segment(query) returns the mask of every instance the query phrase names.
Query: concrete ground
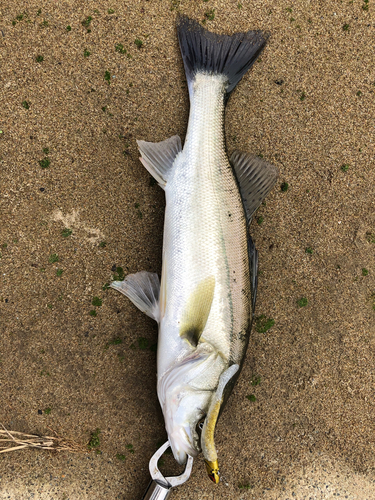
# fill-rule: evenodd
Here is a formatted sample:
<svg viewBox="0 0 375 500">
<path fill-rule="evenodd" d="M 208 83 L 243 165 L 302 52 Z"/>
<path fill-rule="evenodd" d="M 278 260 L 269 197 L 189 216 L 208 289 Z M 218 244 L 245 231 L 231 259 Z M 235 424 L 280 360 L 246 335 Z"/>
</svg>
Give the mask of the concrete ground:
<svg viewBox="0 0 375 500">
<path fill-rule="evenodd" d="M 53 432 L 82 446 L 82 453 L 24 450 L 0 455 L 0 499 L 139 500 L 148 484 L 148 460 L 166 436 L 155 388 L 157 327 L 124 297 L 105 286 L 121 266 L 125 274 L 143 269 L 160 273 L 164 195 L 139 162 L 135 138 L 158 142 L 174 134 L 185 137 L 189 108 L 187 89 L 174 23 L 178 11 L 204 22 L 209 29 L 223 34 L 262 28 L 273 34 L 261 58 L 239 84 L 228 102 L 225 126 L 228 154 L 237 148 L 261 155 L 278 167 L 281 179 L 255 217 L 251 231 L 259 251 L 260 273 L 256 315 L 275 322 L 264 334 L 259 322 L 254 326 L 244 369 L 215 432 L 223 479 L 218 487 L 208 481 L 202 458 L 196 458 L 191 479 L 173 492 L 170 499 L 370 499 L 375 498 L 375 265 L 374 128 L 375 72 L 374 67 L 375 5 L 372 1 L 238 0 L 142 0 L 126 1 L 0 0 L 0 392 L 0 423 L 10 430 L 49 435 Z M 173 470 L 170 455 L 165 466 Z"/>
</svg>

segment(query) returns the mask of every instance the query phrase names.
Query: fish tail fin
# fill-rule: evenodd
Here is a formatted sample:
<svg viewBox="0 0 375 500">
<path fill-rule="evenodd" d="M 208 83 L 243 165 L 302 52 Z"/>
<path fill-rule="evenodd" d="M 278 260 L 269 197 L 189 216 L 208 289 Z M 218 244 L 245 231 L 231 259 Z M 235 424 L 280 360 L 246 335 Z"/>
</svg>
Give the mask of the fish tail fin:
<svg viewBox="0 0 375 500">
<path fill-rule="evenodd" d="M 245 33 L 236 33 L 230 36 L 213 33 L 205 29 L 196 21 L 182 15 L 177 19 L 177 31 L 189 89 L 189 94 L 192 95 L 193 83 L 196 73 L 201 72 L 212 74 L 224 74 L 227 78 L 227 84 L 226 91 L 228 95 L 235 87 L 242 77 L 252 66 L 264 48 L 269 37 L 267 33 L 260 31 L 249 31 Z"/>
</svg>

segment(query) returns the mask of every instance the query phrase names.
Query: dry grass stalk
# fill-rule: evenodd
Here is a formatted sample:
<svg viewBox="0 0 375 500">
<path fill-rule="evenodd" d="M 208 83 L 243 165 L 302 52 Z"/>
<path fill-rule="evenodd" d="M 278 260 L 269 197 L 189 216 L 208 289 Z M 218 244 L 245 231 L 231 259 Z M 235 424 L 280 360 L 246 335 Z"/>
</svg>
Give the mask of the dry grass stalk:
<svg viewBox="0 0 375 500">
<path fill-rule="evenodd" d="M 51 429 L 55 436 L 41 436 L 28 434 L 21 432 L 7 430 L 2 424 L 2 431 L 0 428 L 0 453 L 9 452 L 27 448 L 32 448 L 57 451 L 83 452 L 88 451 L 84 447 L 70 440 L 63 438 Z"/>
</svg>

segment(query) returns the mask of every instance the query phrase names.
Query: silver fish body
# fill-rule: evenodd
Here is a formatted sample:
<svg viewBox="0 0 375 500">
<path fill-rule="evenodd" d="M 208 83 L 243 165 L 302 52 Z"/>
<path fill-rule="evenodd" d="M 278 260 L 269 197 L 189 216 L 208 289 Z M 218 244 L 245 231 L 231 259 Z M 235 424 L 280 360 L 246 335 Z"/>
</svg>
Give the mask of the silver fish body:
<svg viewBox="0 0 375 500">
<path fill-rule="evenodd" d="M 244 353 L 244 337 L 248 329 L 251 312 L 247 225 L 243 206 L 236 179 L 225 152 L 223 126 L 225 82 L 221 76 L 198 74 L 195 81 L 188 130 L 183 151 L 177 156 L 165 189 L 166 199 L 163 251 L 163 266 L 161 288 L 166 294 L 165 310 L 160 322 L 160 349 L 158 355 L 158 378 L 159 382 L 183 352 L 190 353 L 191 346 L 181 335 L 180 329 L 186 304 L 200 283 L 212 279 L 215 287 L 209 315 L 201 338 L 215 349 L 226 364 L 240 362 Z"/>
<path fill-rule="evenodd" d="M 157 276 L 142 272 L 127 277 L 124 282 L 115 282 L 111 285 L 126 295 L 141 309 L 159 322 L 159 335 L 157 359 L 157 389 L 172 450 L 177 461 L 184 464 L 188 455 L 195 456 L 202 449 L 210 478 L 218 483 L 217 455 L 213 440 L 216 421 L 237 378 L 246 352 L 251 322 L 255 277 L 251 277 L 249 256 L 254 259 L 254 250 L 248 235 L 248 225 L 252 214 L 276 181 L 277 173 L 274 167 L 250 155 L 238 153 L 234 155 L 234 168 L 230 165 L 225 150 L 224 127 L 224 111 L 227 95 L 262 50 L 266 39 L 257 32 L 229 37 L 211 34 L 192 21 L 182 17 L 179 26 L 179 38 L 188 80 L 191 107 L 187 133 L 183 150 L 177 136 L 157 144 L 138 141 L 142 162 L 165 190 L 166 204 L 164 228 L 162 273 L 160 287 Z M 225 50 L 241 55 L 239 75 L 234 76 L 233 64 L 228 68 L 220 66 L 220 57 L 225 57 Z M 204 420 L 200 436 L 196 426 Z M 202 62 L 202 46 L 206 52 L 204 58 L 210 62 Z M 241 56 L 244 47 L 251 53 Z M 257 271 L 253 261 L 253 275 Z M 251 56 L 253 60 L 244 64 Z"/>
<path fill-rule="evenodd" d="M 208 393 L 216 390 L 220 376 L 232 364 L 240 364 L 246 349 L 251 311 L 247 226 L 243 205 L 235 178 L 225 152 L 223 126 L 225 82 L 221 76 L 197 74 L 195 82 L 187 135 L 183 151 L 177 156 L 165 189 L 166 201 L 161 289 L 165 299 L 165 308 L 161 314 L 158 353 L 158 394 L 165 415 L 174 397 L 179 399 L 180 387 L 169 383 L 181 364 L 186 365 L 186 360 L 191 358 L 191 367 L 179 381 L 191 402 L 193 391 L 204 391 L 206 400 L 212 396 Z M 209 314 L 198 345 L 193 345 L 181 334 L 185 321 L 185 311 L 199 286 L 205 283 L 214 283 L 214 291 Z M 180 428 L 181 434 L 198 438 L 194 433 L 196 424 L 208 412 L 204 406 L 193 421 L 186 420 L 186 427 Z M 179 442 L 178 437 L 172 445 L 176 457 L 183 463 L 187 453 L 192 455 L 197 447 L 192 448 Z M 192 378 L 192 367 L 196 367 L 196 377 Z M 203 292 L 199 300 L 206 300 Z"/>
</svg>

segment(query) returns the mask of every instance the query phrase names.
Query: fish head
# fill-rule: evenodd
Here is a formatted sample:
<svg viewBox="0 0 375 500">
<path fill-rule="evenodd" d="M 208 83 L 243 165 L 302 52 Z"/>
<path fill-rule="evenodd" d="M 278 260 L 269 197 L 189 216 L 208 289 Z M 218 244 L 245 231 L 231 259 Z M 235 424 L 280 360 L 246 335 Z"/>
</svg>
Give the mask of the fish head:
<svg viewBox="0 0 375 500">
<path fill-rule="evenodd" d="M 197 391 L 193 390 L 189 387 L 185 387 L 180 390 L 177 389 L 168 402 L 166 406 L 165 417 L 165 422 L 169 440 L 174 457 L 179 464 L 184 464 L 187 459 L 187 455 L 195 457 L 201 451 L 200 444 L 200 439 L 197 431 L 197 427 L 199 423 L 204 417 L 209 406 L 210 400 L 212 395 L 210 391 Z"/>
<path fill-rule="evenodd" d="M 206 415 L 210 406 L 212 397 L 217 387 L 220 375 L 223 370 L 221 356 L 209 346 L 204 346 L 188 356 L 174 366 L 158 383 L 158 393 L 163 412 L 168 437 L 174 457 L 179 464 L 185 464 L 188 455 L 195 457 L 201 451 L 200 440 L 197 430 L 197 426 Z"/>
</svg>

